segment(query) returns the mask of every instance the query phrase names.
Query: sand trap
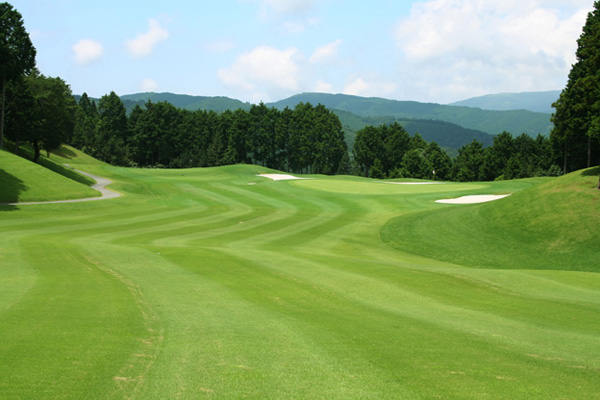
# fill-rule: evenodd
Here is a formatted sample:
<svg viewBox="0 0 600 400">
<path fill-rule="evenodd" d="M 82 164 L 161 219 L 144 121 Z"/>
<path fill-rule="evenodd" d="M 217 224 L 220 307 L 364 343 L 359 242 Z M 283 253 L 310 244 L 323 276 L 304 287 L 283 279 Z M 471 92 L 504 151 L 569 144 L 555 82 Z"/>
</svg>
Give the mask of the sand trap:
<svg viewBox="0 0 600 400">
<path fill-rule="evenodd" d="M 507 194 L 505 195 L 473 195 L 458 197 L 460 198 L 448 199 L 436 200 L 436 203 L 453 204 L 473 204 L 487 202 L 496 200 L 504 198 L 511 194 Z"/>
<path fill-rule="evenodd" d="M 441 184 L 444 182 L 384 182 L 387 183 L 391 184 L 410 185 L 426 185 L 437 184 Z"/>
<path fill-rule="evenodd" d="M 256 176 L 259 176 L 271 179 L 276 181 L 281 180 L 286 180 L 305 179 L 312 179 L 310 178 L 306 178 L 298 177 L 286 174 L 260 174 Z"/>
</svg>

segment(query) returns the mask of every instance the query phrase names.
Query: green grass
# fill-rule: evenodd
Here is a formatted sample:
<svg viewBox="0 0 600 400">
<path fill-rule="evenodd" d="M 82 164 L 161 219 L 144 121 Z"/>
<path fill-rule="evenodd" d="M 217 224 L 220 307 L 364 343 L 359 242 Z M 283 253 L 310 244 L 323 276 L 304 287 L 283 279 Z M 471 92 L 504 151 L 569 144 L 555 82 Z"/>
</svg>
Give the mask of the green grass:
<svg viewBox="0 0 600 400">
<path fill-rule="evenodd" d="M 40 159 L 44 166 L 37 164 L 8 152 L 0 149 L 0 202 L 6 203 L 71 199 L 100 196 L 100 193 L 86 186 L 88 184 L 93 184 L 93 180 L 68 169 L 63 166 L 45 158 Z"/>
<path fill-rule="evenodd" d="M 415 214 L 405 217 L 399 217 L 388 222 L 382 231 L 382 239 L 392 246 L 405 251 L 463 265 L 489 268 L 574 270 L 600 272 L 599 256 L 600 252 L 600 214 L 598 210 L 600 191 L 593 189 L 597 181 L 598 167 L 590 170 L 576 172 L 557 179 L 549 179 L 533 189 L 517 193 L 501 201 L 482 204 L 474 207 L 449 206 L 427 214 Z"/>
<path fill-rule="evenodd" d="M 597 178 L 575 174 L 557 180 L 541 179 L 472 184 L 396 185 L 354 177 L 310 176 L 316 179 L 274 182 L 255 175 L 272 171 L 254 165 L 182 170 L 148 170 L 111 167 L 77 154 L 52 156 L 79 169 L 110 178 L 123 197 L 95 202 L 0 208 L 0 398 L 180 399 L 302 399 L 600 399 L 600 276 L 589 266 L 598 241 L 596 192 L 587 184 Z M 506 199 L 482 205 L 453 206 L 434 203 L 435 199 L 487 193 L 514 193 Z M 570 262 L 552 269 L 534 269 L 522 259 L 554 259 L 559 250 L 545 255 L 540 249 L 551 247 L 560 231 L 563 243 L 553 245 L 567 252 Z M 474 258 L 498 260 L 493 264 L 476 262 Z M 441 237 L 453 243 L 443 248 Z M 546 199 L 538 207 L 532 202 Z"/>
</svg>

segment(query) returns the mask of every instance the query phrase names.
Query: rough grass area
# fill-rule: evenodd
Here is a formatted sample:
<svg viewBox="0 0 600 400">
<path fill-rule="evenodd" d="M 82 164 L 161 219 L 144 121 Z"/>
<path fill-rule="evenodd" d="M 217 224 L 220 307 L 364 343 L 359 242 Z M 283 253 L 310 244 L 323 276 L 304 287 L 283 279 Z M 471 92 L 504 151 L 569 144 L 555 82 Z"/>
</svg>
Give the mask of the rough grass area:
<svg viewBox="0 0 600 400">
<path fill-rule="evenodd" d="M 57 163 L 43 159 L 44 166 L 37 164 L 8 152 L 0 149 L 0 203 L 8 203 L 73 199 L 98 196 L 101 194 L 86 185 L 94 181 L 77 173 Z"/>
<path fill-rule="evenodd" d="M 574 174 L 565 178 L 468 184 L 394 185 L 359 178 L 312 176 L 313 180 L 273 181 L 255 175 L 274 172 L 258 166 L 233 166 L 207 169 L 151 170 L 110 167 L 77 153 L 52 156 L 79 169 L 112 179 L 121 198 L 84 203 L 0 207 L 0 398 L 206 399 L 600 399 L 600 274 L 588 271 L 599 234 L 592 229 L 597 196 L 586 191 L 587 180 L 597 179 Z M 508 198 L 480 205 L 441 205 L 434 200 L 472 194 L 508 194 Z M 22 182 L 34 179 L 29 172 L 20 172 Z"/>
</svg>

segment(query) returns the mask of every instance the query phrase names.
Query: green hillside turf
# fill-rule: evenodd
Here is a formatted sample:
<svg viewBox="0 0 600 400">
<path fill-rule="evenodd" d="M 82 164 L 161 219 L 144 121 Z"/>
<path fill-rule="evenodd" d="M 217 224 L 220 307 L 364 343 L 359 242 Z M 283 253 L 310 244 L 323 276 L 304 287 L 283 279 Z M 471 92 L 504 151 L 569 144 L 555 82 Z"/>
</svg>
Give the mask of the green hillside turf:
<svg viewBox="0 0 600 400">
<path fill-rule="evenodd" d="M 0 203 L 29 202 L 73 199 L 99 196 L 100 193 L 83 184 L 56 173 L 50 169 L 0 149 Z M 41 162 L 55 169 L 65 170 L 67 174 L 76 175 L 75 173 L 62 166 L 44 158 Z M 81 176 L 81 181 L 94 181 Z"/>
<path fill-rule="evenodd" d="M 461 207 L 437 204 L 433 200 L 467 194 L 514 193 L 512 197 L 499 201 L 489 223 L 472 217 L 471 223 L 490 227 L 500 212 L 515 213 L 507 218 L 530 229 L 548 229 L 553 220 L 538 219 L 529 207 L 520 222 L 517 217 L 529 199 L 544 191 L 563 193 L 569 184 L 581 188 L 576 194 L 566 195 L 578 209 L 589 198 L 574 176 L 559 180 L 534 180 L 485 183 L 422 185 L 396 185 L 354 177 L 312 176 L 313 180 L 273 181 L 255 175 L 272 171 L 254 165 L 182 170 L 151 170 L 110 167 L 75 155 L 68 160 L 72 166 L 112 179 L 123 197 L 104 201 L 15 207 L 9 213 L 0 208 L 0 399 L 42 398 L 155 399 L 171 398 L 250 399 L 598 399 L 600 359 L 600 274 L 576 271 L 516 269 L 517 260 L 526 256 L 526 242 L 514 255 L 515 269 L 476 268 L 440 261 L 436 253 L 416 255 L 390 247 L 380 239 L 381 228 L 392 218 L 440 217 Z M 513 238 L 479 234 L 478 239 L 489 257 L 502 257 Z M 484 206 L 462 206 L 463 213 L 483 211 Z M 438 219 L 439 229 L 460 219 Z M 530 254 L 539 255 L 538 243 L 531 243 Z M 456 229 L 445 234 L 466 236 Z M 500 226 L 509 235 L 517 231 Z"/>
<path fill-rule="evenodd" d="M 593 189 L 597 182 L 598 168 L 575 172 L 555 180 L 551 179 L 544 183 L 500 201 L 469 207 L 451 205 L 423 215 L 417 214 L 398 218 L 389 222 L 382 231 L 382 238 L 389 244 L 401 250 L 463 265 L 488 268 L 532 269 L 556 269 L 600 272 L 600 214 L 598 210 L 600 191 Z"/>
</svg>

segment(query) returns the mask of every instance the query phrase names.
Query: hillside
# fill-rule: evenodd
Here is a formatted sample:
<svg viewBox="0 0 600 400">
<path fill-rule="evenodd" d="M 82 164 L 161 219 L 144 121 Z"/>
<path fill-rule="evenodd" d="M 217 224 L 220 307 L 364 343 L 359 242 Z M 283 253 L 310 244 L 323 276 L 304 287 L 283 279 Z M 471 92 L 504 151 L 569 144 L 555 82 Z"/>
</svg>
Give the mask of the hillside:
<svg viewBox="0 0 600 400">
<path fill-rule="evenodd" d="M 82 198 L 100 196 L 99 192 L 81 183 L 76 182 L 39 164 L 34 163 L 4 150 L 0 149 L 0 201 L 9 203 L 18 202 L 47 201 Z M 47 164 L 51 163 L 46 159 Z"/>
<path fill-rule="evenodd" d="M 513 110 L 528 110 L 533 112 L 537 112 L 551 114 L 554 112 L 552 105 L 558 98 L 561 92 L 557 90 L 552 91 L 492 94 L 472 98 L 449 104 L 452 106 L 463 106 L 480 108 L 486 110 L 496 110 L 500 111 Z"/>
<path fill-rule="evenodd" d="M 215 97 L 186 95 L 169 93 L 160 93 L 146 92 L 120 96 L 128 111 L 132 109 L 136 104 L 142 106 L 149 100 L 155 103 L 166 101 L 179 108 L 193 111 L 198 110 L 206 110 L 220 112 L 239 109 L 249 110 L 251 105 L 238 100 L 220 96 Z"/>
<path fill-rule="evenodd" d="M 415 214 L 394 219 L 382 229 L 382 239 L 391 246 L 406 252 L 425 256 L 448 262 L 474 267 L 509 269 L 556 269 L 600 272 L 598 257 L 600 253 L 600 215 L 597 208 L 600 200 L 600 191 L 596 189 L 600 168 L 577 171 L 559 178 L 528 180 L 543 183 L 517 193 L 501 201 L 466 207 L 448 206 L 429 214 Z"/>
<path fill-rule="evenodd" d="M 456 150 L 475 139 L 481 142 L 485 145 L 492 145 L 494 136 L 480 131 L 464 128 L 458 125 L 447 122 L 436 120 L 428 120 L 408 119 L 389 117 L 360 117 L 354 114 L 344 111 L 334 110 L 334 113 L 339 117 L 344 129 L 349 148 L 353 146 L 357 131 L 369 125 L 378 126 L 384 124 L 390 124 L 396 122 L 403 126 L 410 135 L 414 136 L 415 133 L 419 133 L 425 140 L 437 142 L 441 147 Z"/>
<path fill-rule="evenodd" d="M 501 111 L 482 110 L 470 107 L 462 107 L 410 101 L 401 101 L 378 98 L 369 98 L 340 94 L 302 93 L 268 105 L 281 109 L 288 107 L 292 108 L 297 104 L 301 102 L 316 104 L 320 103 L 331 109 L 346 111 L 361 117 L 380 117 L 384 116 L 405 119 L 421 119 L 440 120 L 458 125 L 468 129 L 476 130 L 495 135 L 504 131 L 508 131 L 514 135 L 525 133 L 535 136 L 539 133 L 546 135 L 550 132 L 552 125 L 547 114 L 521 110 Z"/>
</svg>

